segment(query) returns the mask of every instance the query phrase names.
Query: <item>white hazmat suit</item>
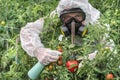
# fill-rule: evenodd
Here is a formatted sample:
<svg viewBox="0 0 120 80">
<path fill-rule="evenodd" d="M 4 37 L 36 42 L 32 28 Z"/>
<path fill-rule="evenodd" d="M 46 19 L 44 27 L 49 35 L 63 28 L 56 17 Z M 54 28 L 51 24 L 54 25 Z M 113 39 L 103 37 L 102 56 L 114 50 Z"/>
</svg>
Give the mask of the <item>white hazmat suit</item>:
<svg viewBox="0 0 120 80">
<path fill-rule="evenodd" d="M 45 48 L 43 44 L 41 42 L 39 35 L 42 32 L 44 21 L 42 18 L 34 22 L 27 23 L 26 26 L 21 29 L 20 34 L 21 43 L 23 48 L 27 53 L 28 54 L 33 57 L 36 57 L 37 58 L 39 62 L 43 63 L 45 65 L 50 64 L 48 63 L 53 62 L 57 60 L 59 56 L 59 54 L 61 54 L 60 52 L 52 50 Z M 79 8 L 80 8 L 84 11 L 86 15 L 85 24 L 87 25 L 89 23 L 93 24 L 93 23 L 97 21 L 97 20 L 100 16 L 100 12 L 96 9 L 93 7 L 91 5 L 88 1 L 89 0 L 60 0 L 60 1 L 55 11 L 53 12 L 56 12 L 59 16 L 62 10 L 63 11 L 64 9 Z M 89 54 L 89 59 L 93 59 L 95 56 L 97 52 L 96 50 L 94 53 Z M 52 54 L 53 53 L 55 54 Z"/>
</svg>

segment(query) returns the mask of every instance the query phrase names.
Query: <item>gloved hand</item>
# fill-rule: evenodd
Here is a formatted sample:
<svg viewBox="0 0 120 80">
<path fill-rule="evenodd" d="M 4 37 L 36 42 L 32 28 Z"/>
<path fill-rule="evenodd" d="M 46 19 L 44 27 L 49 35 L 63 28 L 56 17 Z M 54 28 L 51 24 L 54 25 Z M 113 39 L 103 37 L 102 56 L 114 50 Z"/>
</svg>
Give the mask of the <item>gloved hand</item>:
<svg viewBox="0 0 120 80">
<path fill-rule="evenodd" d="M 97 50 L 95 51 L 94 52 L 89 54 L 88 57 L 89 60 L 93 60 L 95 57 L 98 51 Z"/>
<path fill-rule="evenodd" d="M 79 62 L 80 60 L 79 67 L 80 69 L 82 67 L 84 62 L 83 59 L 87 59 L 92 60 L 96 57 L 98 50 L 96 50 L 92 53 L 88 54 L 88 56 L 86 56 L 78 58 Z"/>
<path fill-rule="evenodd" d="M 59 56 L 61 53 L 58 51 L 53 50 L 46 48 L 37 48 L 34 52 L 35 57 L 39 60 L 38 61 L 44 65 L 48 65 L 49 63 L 54 62 L 58 60 Z"/>
<path fill-rule="evenodd" d="M 88 56 L 88 59 L 91 60 L 93 60 L 95 57 L 97 53 L 96 52 L 92 52 L 94 53 L 90 53 Z M 81 62 L 79 64 L 79 68 L 81 68 L 82 67 L 84 62 L 83 63 L 82 59 L 81 57 Z M 86 55 L 83 59 L 87 58 Z"/>
</svg>

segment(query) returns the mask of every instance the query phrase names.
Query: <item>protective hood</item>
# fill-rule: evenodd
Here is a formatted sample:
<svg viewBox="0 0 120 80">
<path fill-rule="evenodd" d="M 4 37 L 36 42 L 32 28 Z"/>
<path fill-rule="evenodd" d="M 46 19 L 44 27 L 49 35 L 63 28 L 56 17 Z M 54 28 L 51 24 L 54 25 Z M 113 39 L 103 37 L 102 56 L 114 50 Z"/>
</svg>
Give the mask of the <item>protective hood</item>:
<svg viewBox="0 0 120 80">
<path fill-rule="evenodd" d="M 80 8 L 84 11 L 86 15 L 85 24 L 91 23 L 92 24 L 97 21 L 97 20 L 100 16 L 100 12 L 91 5 L 88 1 L 89 0 L 60 0 L 60 1 L 56 9 L 58 15 L 60 16 L 61 12 L 66 9 L 76 8 Z"/>
</svg>

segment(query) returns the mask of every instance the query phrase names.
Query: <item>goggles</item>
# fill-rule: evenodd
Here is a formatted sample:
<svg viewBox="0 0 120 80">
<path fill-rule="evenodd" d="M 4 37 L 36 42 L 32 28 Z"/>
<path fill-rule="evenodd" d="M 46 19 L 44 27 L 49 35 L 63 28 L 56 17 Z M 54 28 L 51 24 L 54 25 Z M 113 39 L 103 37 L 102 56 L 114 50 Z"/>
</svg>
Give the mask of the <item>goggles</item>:
<svg viewBox="0 0 120 80">
<path fill-rule="evenodd" d="M 67 9 L 63 10 L 60 14 L 60 18 L 63 23 L 67 23 L 69 21 L 73 18 L 77 21 L 79 21 L 80 22 L 85 20 L 86 16 L 82 9 L 78 8 L 74 8 L 70 9 Z M 70 14 L 72 14 L 75 13 L 75 15 L 74 16 L 70 16 Z"/>
</svg>

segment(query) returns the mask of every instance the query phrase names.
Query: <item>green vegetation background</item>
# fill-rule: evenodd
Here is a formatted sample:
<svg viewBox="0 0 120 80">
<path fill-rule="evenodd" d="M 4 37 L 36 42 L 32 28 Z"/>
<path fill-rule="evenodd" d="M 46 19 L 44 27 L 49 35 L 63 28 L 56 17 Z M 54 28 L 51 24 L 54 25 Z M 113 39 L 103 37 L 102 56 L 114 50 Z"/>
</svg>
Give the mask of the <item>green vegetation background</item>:
<svg viewBox="0 0 120 80">
<path fill-rule="evenodd" d="M 36 59 L 34 58 L 32 58 L 27 55 L 26 54 L 21 47 L 20 41 L 19 38 L 19 34 L 21 27 L 26 26 L 24 25 L 28 23 L 26 22 L 32 22 L 40 18 L 50 14 L 55 8 L 57 5 L 59 1 L 60 0 L 0 0 L 0 80 L 29 80 L 28 76 L 27 75 L 28 70 L 36 63 Z M 120 79 L 120 67 L 119 69 L 120 64 L 119 59 L 120 61 L 120 56 L 118 55 L 120 52 L 120 26 L 119 28 L 120 22 L 120 0 L 89 0 L 91 4 L 99 10 L 100 10 L 101 14 L 101 20 L 103 20 L 101 24 L 109 24 L 111 28 L 111 32 L 110 35 L 115 42 L 116 45 L 118 50 L 117 55 L 112 58 L 115 59 L 116 62 L 113 61 L 113 62 L 114 63 L 110 62 L 109 66 L 110 65 L 109 70 L 102 74 L 106 74 L 110 72 L 114 73 L 115 79 L 118 80 Z M 90 75 L 88 76 L 93 76 L 91 71 L 91 73 L 87 73 Z M 91 79 L 96 80 L 94 77 Z M 106 57 L 103 58 L 106 59 Z M 100 72 L 101 74 L 103 73 L 101 72 Z M 88 65 L 91 66 L 93 65 Z M 118 67 L 115 66 L 117 65 Z M 84 69 L 83 72 L 85 71 Z M 92 72 L 92 69 L 91 70 Z"/>
</svg>

